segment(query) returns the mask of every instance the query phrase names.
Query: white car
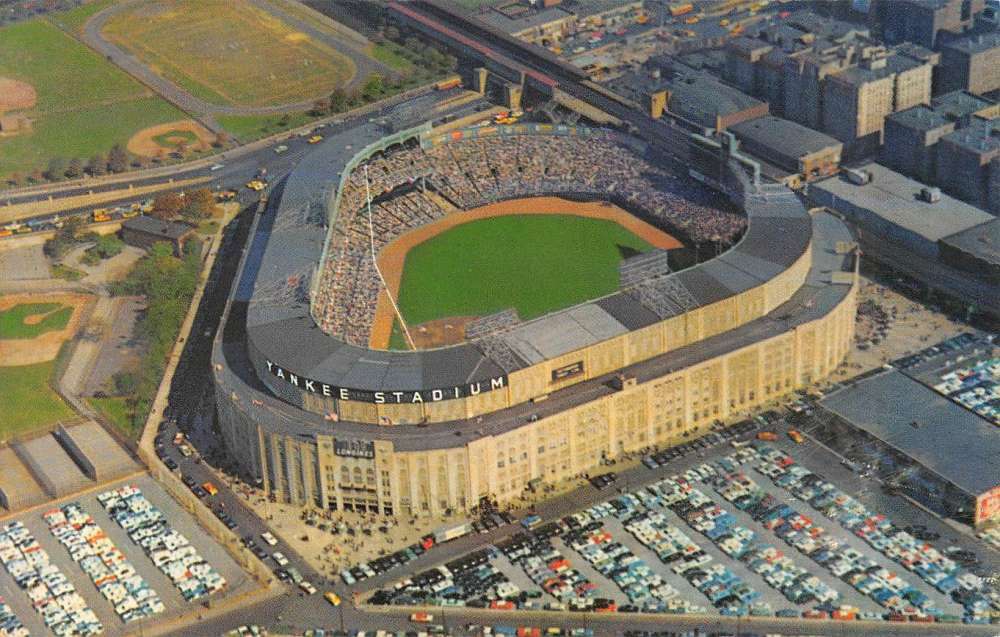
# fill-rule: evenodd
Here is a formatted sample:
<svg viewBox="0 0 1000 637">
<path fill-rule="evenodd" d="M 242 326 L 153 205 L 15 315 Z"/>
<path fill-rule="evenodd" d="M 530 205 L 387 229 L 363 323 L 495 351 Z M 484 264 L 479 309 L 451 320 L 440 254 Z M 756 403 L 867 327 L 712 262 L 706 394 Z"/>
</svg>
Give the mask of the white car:
<svg viewBox="0 0 1000 637">
<path fill-rule="evenodd" d="M 289 560 L 280 552 L 276 552 L 271 556 L 274 560 L 279 566 L 284 567 L 289 564 Z"/>
<path fill-rule="evenodd" d="M 299 588 L 304 591 L 307 595 L 311 595 L 316 594 L 317 590 L 309 581 L 303 581 L 299 584 Z"/>
<path fill-rule="evenodd" d="M 210 171 L 214 172 L 223 168 L 224 168 L 224 165 L 220 163 L 216 163 L 211 166 L 210 167 Z"/>
<path fill-rule="evenodd" d="M 262 540 L 267 544 L 272 547 L 277 545 L 278 543 L 277 539 L 269 532 L 265 532 L 261 534 Z"/>
</svg>

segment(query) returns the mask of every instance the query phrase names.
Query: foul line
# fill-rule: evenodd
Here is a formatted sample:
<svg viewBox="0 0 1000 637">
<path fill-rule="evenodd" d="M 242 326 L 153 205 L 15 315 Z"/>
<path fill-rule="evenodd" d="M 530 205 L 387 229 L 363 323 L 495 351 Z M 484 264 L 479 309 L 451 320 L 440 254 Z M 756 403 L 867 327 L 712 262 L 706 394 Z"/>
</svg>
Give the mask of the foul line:
<svg viewBox="0 0 1000 637">
<path fill-rule="evenodd" d="M 369 227 L 370 242 L 372 263 L 375 270 L 378 275 L 384 290 L 391 304 L 403 330 L 405 336 L 411 349 L 415 350 L 417 349 L 397 304 L 380 269 L 376 255 L 374 239 L 373 220 L 371 205 L 370 185 L 368 175 L 368 167 L 366 163 L 365 168 L 365 176 L 367 207 Z"/>
</svg>

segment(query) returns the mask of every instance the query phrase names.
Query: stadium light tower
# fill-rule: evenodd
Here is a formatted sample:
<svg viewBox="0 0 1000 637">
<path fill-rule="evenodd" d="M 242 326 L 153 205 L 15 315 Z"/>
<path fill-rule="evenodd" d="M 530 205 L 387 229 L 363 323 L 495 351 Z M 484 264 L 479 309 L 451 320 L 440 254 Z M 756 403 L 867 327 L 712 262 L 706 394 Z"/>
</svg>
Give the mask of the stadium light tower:
<svg viewBox="0 0 1000 637">
<path fill-rule="evenodd" d="M 416 349 L 415 345 L 410 333 L 407 325 L 401 314 L 399 308 L 388 287 L 385 279 L 379 267 L 376 257 L 374 238 L 373 218 L 371 208 L 371 201 L 370 186 L 367 162 L 364 167 L 366 192 L 366 203 L 368 217 L 370 241 L 371 257 L 373 266 L 380 280 L 384 290 L 392 306 L 402 328 L 406 339 L 409 345 L 412 349 Z"/>
</svg>

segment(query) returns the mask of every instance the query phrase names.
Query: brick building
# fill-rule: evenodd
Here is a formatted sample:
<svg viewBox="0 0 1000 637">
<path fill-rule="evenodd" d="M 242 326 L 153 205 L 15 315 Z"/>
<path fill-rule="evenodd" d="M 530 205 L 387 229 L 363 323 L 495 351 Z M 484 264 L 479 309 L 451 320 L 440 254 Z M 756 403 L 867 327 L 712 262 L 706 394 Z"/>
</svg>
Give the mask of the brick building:
<svg viewBox="0 0 1000 637">
<path fill-rule="evenodd" d="M 975 94 L 984 94 L 1000 89 L 1000 31 L 957 39 L 941 46 L 941 64 L 939 70 L 938 85 L 941 92 L 965 90 Z"/>
</svg>

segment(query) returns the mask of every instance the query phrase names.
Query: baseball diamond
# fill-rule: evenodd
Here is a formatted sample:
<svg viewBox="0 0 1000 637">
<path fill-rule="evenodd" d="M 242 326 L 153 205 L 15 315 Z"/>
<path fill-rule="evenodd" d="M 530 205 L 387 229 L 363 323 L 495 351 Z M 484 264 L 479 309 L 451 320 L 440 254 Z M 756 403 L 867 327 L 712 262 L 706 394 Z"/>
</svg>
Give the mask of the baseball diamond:
<svg viewBox="0 0 1000 637">
<path fill-rule="evenodd" d="M 792 191 L 733 178 L 741 186 L 719 193 L 650 159 L 644 142 L 614 131 L 574 126 L 523 125 L 466 129 L 439 134 L 428 124 L 392 133 L 370 122 L 329 137 L 278 186 L 256 224 L 212 354 L 219 421 L 226 447 L 280 501 L 393 515 L 426 515 L 473 508 L 483 501 L 510 502 L 531 485 L 573 477 L 622 454 L 671 446 L 707 430 L 710 425 L 822 379 L 834 370 L 849 350 L 853 334 L 857 262 L 850 233 L 841 221 L 824 211 L 810 214 Z M 396 303 L 409 330 L 438 321 L 462 320 L 460 337 L 405 352 L 387 348 Z M 670 251 L 682 245 L 712 246 L 713 257 L 675 271 Z M 580 274 L 580 284 L 569 264 L 593 258 L 603 274 Z M 567 223 L 575 242 L 541 240 Z M 615 221 L 576 214 L 583 209 L 613 211 Z M 544 281 L 538 272 L 553 263 L 567 272 Z M 550 249 L 573 253 L 569 261 L 534 253 Z M 562 280 L 570 292 L 535 293 Z M 508 297 L 490 292 L 514 279 Z M 407 270 L 427 268 L 425 281 Z"/>
</svg>

